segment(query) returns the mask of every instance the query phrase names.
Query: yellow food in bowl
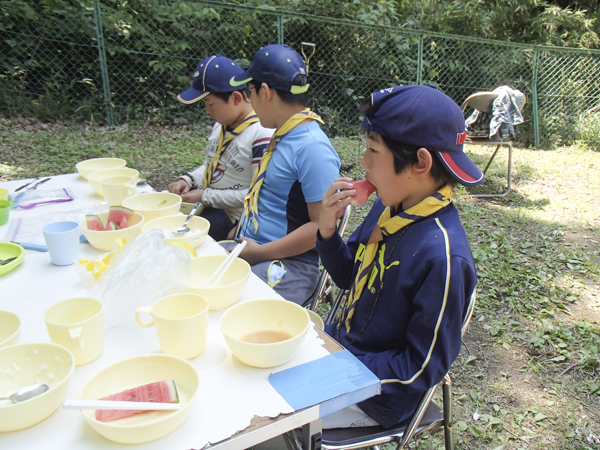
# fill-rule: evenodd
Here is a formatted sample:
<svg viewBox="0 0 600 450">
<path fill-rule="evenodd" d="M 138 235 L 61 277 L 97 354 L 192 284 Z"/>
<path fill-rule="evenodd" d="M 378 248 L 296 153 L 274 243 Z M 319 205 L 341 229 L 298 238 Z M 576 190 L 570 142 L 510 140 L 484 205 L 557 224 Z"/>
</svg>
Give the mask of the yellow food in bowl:
<svg viewBox="0 0 600 450">
<path fill-rule="evenodd" d="M 291 360 L 297 353 L 303 341 L 309 327 L 312 323 L 306 310 L 297 304 L 285 300 L 271 299 L 263 299 L 241 303 L 233 306 L 223 314 L 220 324 L 221 330 L 232 353 L 241 361 L 250 366 L 261 368 L 269 368 L 281 365 Z"/>
<path fill-rule="evenodd" d="M 95 171 L 90 173 L 87 177 L 88 181 L 94 190 L 100 197 L 104 197 L 102 190 L 101 181 L 105 178 L 116 176 L 125 176 L 134 178 L 134 183 L 137 184 L 139 177 L 139 171 L 131 168 L 123 167 L 124 168 L 108 169 L 104 169 Z"/>
<path fill-rule="evenodd" d="M 171 411 L 150 411 L 124 418 L 108 422 L 101 422 L 96 419 L 95 410 L 82 410 L 81 412 L 86 422 L 99 434 L 112 441 L 125 444 L 136 444 L 153 441 L 162 437 L 175 430 L 187 417 L 191 411 L 199 390 L 199 377 L 194 367 L 183 359 L 168 355 L 144 355 L 123 360 L 103 369 L 91 378 L 82 388 L 79 398 L 84 399 L 99 399 L 121 391 L 153 382 L 168 380 L 173 380 L 176 386 L 179 402 L 185 405 L 182 409 Z"/>
<path fill-rule="evenodd" d="M 144 217 L 140 214 L 135 212 L 128 218 L 128 227 L 121 229 L 109 231 L 105 230 L 101 231 L 92 230 L 88 229 L 86 218 L 80 224 L 81 230 L 88 241 L 92 246 L 98 250 L 107 252 L 112 251 L 114 242 L 118 239 L 126 238 L 129 241 L 136 237 L 141 231 L 144 221 Z M 96 214 L 97 215 L 105 227 L 109 212 Z"/>
<path fill-rule="evenodd" d="M 182 234 L 175 234 L 171 231 L 182 226 L 187 217 L 183 215 L 175 215 L 171 216 L 167 216 L 154 219 L 144 224 L 142 228 L 142 233 L 154 229 L 161 229 L 164 233 L 166 242 L 171 244 L 178 243 L 185 243 L 194 248 L 198 248 L 205 240 L 210 228 L 210 223 L 205 218 L 197 216 L 193 216 L 188 223 L 189 232 Z"/>
<path fill-rule="evenodd" d="M 180 196 L 172 193 L 154 192 L 134 195 L 125 199 L 122 203 L 122 206 L 133 210 L 143 215 L 146 222 L 153 220 L 160 217 L 175 215 L 179 212 L 181 206 L 182 200 Z"/>
<path fill-rule="evenodd" d="M 0 348 L 0 397 L 6 397 L 23 388 L 40 383 L 46 383 L 50 389 L 40 395 L 19 403 L 12 403 L 8 401 L 0 402 L 0 432 L 8 432 L 23 429 L 41 422 L 53 413 L 62 403 L 65 399 L 68 385 L 72 377 L 74 369 L 74 357 L 69 350 L 59 345 L 50 343 L 26 343 Z"/>
<path fill-rule="evenodd" d="M 79 173 L 83 178 L 87 180 L 88 175 L 94 171 L 105 169 L 117 168 L 121 168 L 126 166 L 127 162 L 123 159 L 117 158 L 96 158 L 83 161 L 76 164 L 76 168 Z"/>
<path fill-rule="evenodd" d="M 200 256 L 192 259 L 191 264 L 191 277 L 185 292 L 195 293 L 204 297 L 209 301 L 209 310 L 217 310 L 226 308 L 238 301 L 242 294 L 249 278 L 251 271 L 251 267 L 245 260 L 238 258 L 234 261 L 216 285 L 207 287 L 204 286 L 206 282 L 216 270 L 226 257 L 225 255 L 212 255 L 208 256 Z"/>
<path fill-rule="evenodd" d="M 0 347 L 4 347 L 12 345 L 17 344 L 20 336 L 20 321 L 19 317 L 15 314 L 8 311 L 4 311 L 0 310 Z"/>
</svg>

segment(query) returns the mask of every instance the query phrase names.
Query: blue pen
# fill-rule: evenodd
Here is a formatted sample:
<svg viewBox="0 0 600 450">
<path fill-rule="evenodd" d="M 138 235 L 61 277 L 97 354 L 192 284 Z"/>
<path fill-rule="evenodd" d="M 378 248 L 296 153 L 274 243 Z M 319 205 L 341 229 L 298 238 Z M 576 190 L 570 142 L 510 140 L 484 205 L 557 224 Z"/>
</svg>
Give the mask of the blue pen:
<svg viewBox="0 0 600 450">
<path fill-rule="evenodd" d="M 47 246 L 29 243 L 25 243 L 13 242 L 23 247 L 24 249 L 28 249 L 43 252 L 47 252 L 48 250 Z"/>
</svg>

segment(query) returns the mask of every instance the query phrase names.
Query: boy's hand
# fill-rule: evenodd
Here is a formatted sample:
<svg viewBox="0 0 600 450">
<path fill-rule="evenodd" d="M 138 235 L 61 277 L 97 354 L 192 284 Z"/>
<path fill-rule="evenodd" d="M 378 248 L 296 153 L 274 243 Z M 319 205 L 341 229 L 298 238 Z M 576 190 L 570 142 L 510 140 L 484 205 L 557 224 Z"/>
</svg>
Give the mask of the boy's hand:
<svg viewBox="0 0 600 450">
<path fill-rule="evenodd" d="M 323 239 L 329 239 L 336 231 L 337 221 L 343 216 L 346 206 L 350 204 L 350 197 L 357 192 L 353 189 L 352 178 L 346 177 L 342 177 L 335 180 L 325 193 L 322 200 L 320 216 L 319 217 L 319 231 Z"/>
<path fill-rule="evenodd" d="M 178 180 L 168 185 L 168 191 L 175 194 L 180 195 L 186 193 L 190 191 L 190 187 L 186 181 L 184 180 Z"/>
<path fill-rule="evenodd" d="M 180 194 L 181 198 L 182 197 L 183 202 L 194 203 L 201 201 L 203 196 L 204 190 L 202 189 L 196 189 L 192 190 L 188 191 L 190 192 Z"/>
<path fill-rule="evenodd" d="M 239 241 L 248 241 L 245 247 L 240 254 L 239 257 L 247 261 L 251 266 L 256 264 L 266 259 L 260 255 L 262 245 L 250 239 L 244 238 L 240 238 Z"/>
</svg>

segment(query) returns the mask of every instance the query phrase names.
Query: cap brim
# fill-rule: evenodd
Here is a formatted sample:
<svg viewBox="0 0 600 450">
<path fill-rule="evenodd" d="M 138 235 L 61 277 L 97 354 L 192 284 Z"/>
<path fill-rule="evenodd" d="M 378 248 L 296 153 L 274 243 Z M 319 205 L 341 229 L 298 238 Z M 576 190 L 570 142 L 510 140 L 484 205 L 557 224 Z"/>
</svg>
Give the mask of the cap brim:
<svg viewBox="0 0 600 450">
<path fill-rule="evenodd" d="M 446 167 L 455 179 L 460 183 L 466 186 L 475 186 L 483 182 L 485 177 L 484 175 L 470 159 L 466 154 L 462 153 L 436 152 L 440 160 Z"/>
<path fill-rule="evenodd" d="M 231 78 L 230 83 L 231 86 L 237 87 L 242 85 L 254 79 L 253 78 L 250 74 L 249 74 L 248 70 L 241 73 Z"/>
<path fill-rule="evenodd" d="M 206 97 L 211 92 L 206 92 L 195 89 L 192 87 L 183 92 L 176 97 L 182 103 L 187 104 L 191 104 L 196 102 Z"/>
</svg>

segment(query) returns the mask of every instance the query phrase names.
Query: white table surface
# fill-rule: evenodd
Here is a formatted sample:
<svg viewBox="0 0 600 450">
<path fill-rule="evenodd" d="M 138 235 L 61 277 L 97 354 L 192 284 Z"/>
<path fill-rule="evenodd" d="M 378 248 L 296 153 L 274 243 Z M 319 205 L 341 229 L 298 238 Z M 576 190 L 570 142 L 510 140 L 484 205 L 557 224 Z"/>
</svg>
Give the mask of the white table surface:
<svg viewBox="0 0 600 450">
<path fill-rule="evenodd" d="M 298 354 L 288 363 L 274 369 L 258 369 L 249 367 L 232 357 L 218 326 L 222 311 L 210 312 L 207 347 L 203 354 L 189 361 L 198 371 L 200 378 L 200 391 L 192 412 L 178 429 L 161 439 L 134 447 L 146 449 L 199 449 L 211 444 L 211 448 L 228 449 L 242 449 L 318 419 L 318 405 L 281 417 L 276 421 L 260 420 L 267 423 L 228 440 L 237 431 L 246 429 L 253 418 L 267 418 L 295 412 L 271 386 L 268 381 L 269 374 L 313 360 L 329 354 L 322 336 L 311 327 Z M 21 320 L 21 335 L 19 343 L 38 342 L 49 342 L 43 318 L 44 311 L 56 302 L 69 298 L 89 295 L 90 290 L 78 277 L 73 266 L 58 267 L 51 264 L 48 253 L 25 250 L 25 257 L 20 266 L 0 277 L 0 308 L 17 314 Z M 0 449 L 98 449 L 124 447 L 99 436 L 84 420 L 79 411 L 66 411 L 59 407 L 47 420 L 27 429 L 9 433 L 0 433 Z M 160 349 L 154 329 L 138 327 L 132 313 L 131 322 L 106 330 L 104 352 L 96 361 L 76 368 L 68 389 L 67 398 L 77 398 L 81 387 L 98 371 L 117 361 L 142 354 L 158 354 Z M 86 181 L 76 174 L 55 176 L 38 189 L 53 189 L 68 187 L 74 189 L 78 198 L 72 202 L 38 207 L 28 211 L 12 210 L 10 218 L 48 217 L 55 213 L 57 217 L 80 208 L 84 210 L 101 201 Z M 252 273 L 240 302 L 261 298 L 281 298 Z M 206 242 L 197 249 L 198 255 L 219 253 L 224 250 L 208 237 Z M 103 254 L 87 244 L 80 244 L 80 258 L 96 259 Z M 19 180 L 0 184 L 11 193 L 28 180 Z M 0 240 L 5 237 L 9 223 L 0 227 Z"/>
</svg>

